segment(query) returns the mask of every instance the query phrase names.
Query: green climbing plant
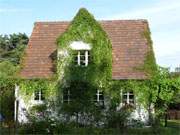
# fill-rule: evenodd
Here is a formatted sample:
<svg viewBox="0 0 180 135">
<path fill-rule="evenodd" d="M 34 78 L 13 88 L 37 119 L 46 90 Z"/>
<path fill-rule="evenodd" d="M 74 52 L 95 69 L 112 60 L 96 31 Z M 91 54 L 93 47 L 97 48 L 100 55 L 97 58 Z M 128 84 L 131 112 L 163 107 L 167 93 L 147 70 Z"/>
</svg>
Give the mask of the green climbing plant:
<svg viewBox="0 0 180 135">
<path fill-rule="evenodd" d="M 71 111 L 72 114 L 78 116 L 78 112 L 79 113 L 83 114 L 83 111 L 87 113 L 90 112 L 90 107 L 93 111 L 92 103 L 93 105 L 94 103 L 93 99 L 95 95 L 97 90 L 100 89 L 105 92 L 106 88 L 108 84 L 111 79 L 112 61 L 112 46 L 110 41 L 107 35 L 98 22 L 94 18 L 85 8 L 81 8 L 71 23 L 68 28 L 57 40 L 58 50 L 65 55 L 60 55 L 57 61 L 57 73 L 59 76 L 58 81 L 59 79 L 59 92 L 61 95 L 63 91 L 69 89 L 73 95 L 72 94 L 73 100 L 71 105 L 64 105 L 63 108 L 65 110 Z M 81 41 L 85 43 L 90 45 L 91 48 L 90 53 L 90 57 L 88 65 L 84 67 L 80 66 L 75 66 L 74 61 L 75 56 L 73 54 L 75 50 L 71 49 L 70 44 L 75 41 Z M 86 86 L 83 88 L 82 90 L 82 86 Z M 84 93 L 83 95 L 83 91 L 87 91 Z M 80 100 L 77 98 L 81 98 Z"/>
</svg>

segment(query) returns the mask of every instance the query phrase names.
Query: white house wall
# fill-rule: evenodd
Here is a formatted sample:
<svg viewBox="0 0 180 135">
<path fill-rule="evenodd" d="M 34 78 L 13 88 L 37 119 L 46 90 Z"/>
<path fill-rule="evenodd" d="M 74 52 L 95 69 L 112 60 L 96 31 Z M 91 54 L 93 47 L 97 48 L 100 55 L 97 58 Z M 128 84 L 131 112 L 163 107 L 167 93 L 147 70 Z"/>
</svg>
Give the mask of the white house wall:
<svg viewBox="0 0 180 135">
<path fill-rule="evenodd" d="M 23 123 L 24 123 L 28 122 L 28 118 L 27 117 L 28 111 L 32 106 L 37 105 L 43 104 L 43 101 L 38 101 L 34 100 L 34 95 L 31 96 L 30 100 L 26 103 L 24 99 L 23 100 L 23 95 L 20 94 L 21 92 L 20 93 L 21 89 L 19 88 L 20 87 L 16 85 L 15 90 L 15 107 L 16 109 L 17 104 L 16 103 L 17 100 L 19 102 L 18 109 L 18 110 L 15 109 L 15 119 L 16 121 L 16 113 L 18 113 L 18 119 L 17 117 L 18 122 Z"/>
<path fill-rule="evenodd" d="M 147 123 L 148 121 L 149 116 L 148 115 L 148 111 L 143 107 L 141 106 L 143 105 L 136 105 L 136 109 L 132 112 L 131 117 L 132 118 L 136 120 L 138 120 L 144 123 Z"/>
<path fill-rule="evenodd" d="M 27 122 L 26 111 L 28 109 L 27 106 L 24 101 L 21 95 L 20 94 L 19 90 L 20 91 L 19 85 L 18 87 L 16 84 L 15 89 L 15 120 L 16 120 L 21 123 L 23 123 Z M 19 105 L 18 103 L 18 107 L 16 111 L 17 102 L 18 101 Z M 17 115 L 17 119 L 16 117 Z"/>
<path fill-rule="evenodd" d="M 70 45 L 71 49 L 76 50 L 91 50 L 91 45 L 83 42 L 84 41 L 73 41 Z"/>
</svg>

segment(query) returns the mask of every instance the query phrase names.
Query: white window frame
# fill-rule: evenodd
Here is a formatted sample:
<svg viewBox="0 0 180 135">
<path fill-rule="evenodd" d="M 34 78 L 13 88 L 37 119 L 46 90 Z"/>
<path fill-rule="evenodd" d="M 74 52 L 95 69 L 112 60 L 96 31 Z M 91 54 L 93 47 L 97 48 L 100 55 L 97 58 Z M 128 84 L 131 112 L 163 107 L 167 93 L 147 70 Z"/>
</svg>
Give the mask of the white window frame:
<svg viewBox="0 0 180 135">
<path fill-rule="evenodd" d="M 97 104 L 102 103 L 101 105 L 104 106 L 104 95 L 102 91 L 101 90 L 97 90 L 96 94 L 96 98 L 95 102 L 99 103 Z M 100 96 L 103 96 L 103 100 L 100 100 Z"/>
<path fill-rule="evenodd" d="M 77 59 L 78 57 L 77 62 L 78 66 L 88 66 L 89 60 L 88 58 L 90 54 L 89 55 L 89 50 L 77 50 L 78 54 L 77 52 Z M 85 65 L 81 65 L 81 53 L 79 52 L 84 51 L 85 53 Z"/>
<path fill-rule="evenodd" d="M 97 98 L 97 102 L 100 102 L 100 96 L 104 94 L 99 93 L 103 91 L 97 90 L 96 96 Z"/>
<path fill-rule="evenodd" d="M 135 100 L 134 93 L 132 91 L 128 91 L 124 93 L 123 92 L 123 97 L 122 95 L 123 99 L 122 100 L 124 104 L 124 101 L 125 100 L 126 102 L 125 103 L 130 104 L 135 104 Z M 133 98 L 131 100 L 130 96 L 133 95 Z M 125 99 L 124 98 L 124 96 L 125 94 L 127 98 Z M 133 102 L 134 103 L 132 103 L 132 102 Z"/>
<path fill-rule="evenodd" d="M 42 99 L 43 93 L 42 95 L 42 90 L 39 90 L 34 92 L 34 100 L 37 101 L 44 101 Z M 38 99 L 35 99 L 36 97 L 36 92 L 37 92 Z"/>
</svg>

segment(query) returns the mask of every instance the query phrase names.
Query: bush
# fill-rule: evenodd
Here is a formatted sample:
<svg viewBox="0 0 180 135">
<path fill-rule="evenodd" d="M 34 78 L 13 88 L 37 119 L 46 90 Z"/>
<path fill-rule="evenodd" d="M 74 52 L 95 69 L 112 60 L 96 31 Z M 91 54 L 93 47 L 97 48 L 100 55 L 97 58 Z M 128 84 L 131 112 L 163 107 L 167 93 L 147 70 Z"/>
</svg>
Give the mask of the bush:
<svg viewBox="0 0 180 135">
<path fill-rule="evenodd" d="M 115 128 L 119 128 L 117 129 L 122 128 L 128 127 L 127 126 L 129 122 L 129 119 L 128 118 L 130 117 L 132 110 L 132 108 L 128 106 L 124 106 L 124 107 L 119 110 L 120 111 L 112 110 L 110 111 L 108 117 L 107 116 L 108 122 L 108 127 Z"/>
<path fill-rule="evenodd" d="M 44 121 L 40 121 L 42 122 L 38 122 L 26 124 L 21 126 L 19 132 L 21 134 L 48 134 L 50 132 L 48 128 L 49 125 L 47 124 L 50 124 Z"/>
</svg>

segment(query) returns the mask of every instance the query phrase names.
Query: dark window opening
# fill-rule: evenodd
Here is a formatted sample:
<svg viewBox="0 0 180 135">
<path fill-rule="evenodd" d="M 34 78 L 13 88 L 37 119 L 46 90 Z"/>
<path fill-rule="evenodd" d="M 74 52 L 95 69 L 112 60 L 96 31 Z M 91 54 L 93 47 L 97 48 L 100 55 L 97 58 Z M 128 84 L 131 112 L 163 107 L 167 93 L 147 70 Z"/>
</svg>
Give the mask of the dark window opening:
<svg viewBox="0 0 180 135">
<path fill-rule="evenodd" d="M 34 95 L 34 100 L 36 100 L 40 101 L 45 100 L 45 95 L 43 90 L 35 90 Z"/>
</svg>

